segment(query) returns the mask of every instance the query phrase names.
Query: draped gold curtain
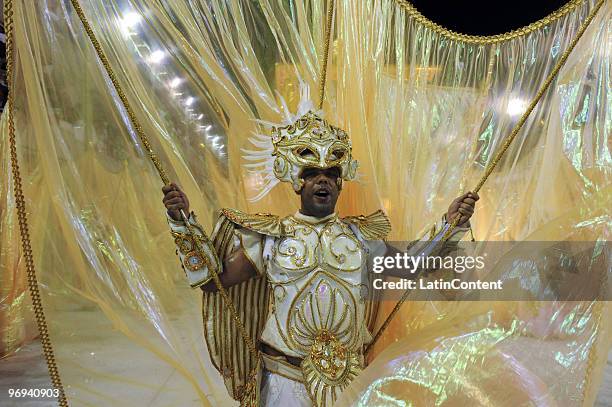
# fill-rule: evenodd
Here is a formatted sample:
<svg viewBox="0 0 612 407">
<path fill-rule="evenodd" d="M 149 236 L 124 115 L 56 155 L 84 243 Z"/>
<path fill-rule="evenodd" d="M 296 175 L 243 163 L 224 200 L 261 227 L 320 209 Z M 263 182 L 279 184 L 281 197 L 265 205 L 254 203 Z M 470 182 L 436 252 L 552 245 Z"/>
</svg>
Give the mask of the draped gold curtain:
<svg viewBox="0 0 612 407">
<path fill-rule="evenodd" d="M 13 0 L 17 65 L 13 85 L 19 156 L 30 218 L 33 248 L 51 335 L 69 400 L 73 405 L 230 405 L 219 377 L 210 364 L 201 333 L 199 292 L 187 289 L 165 221 L 158 178 L 68 0 Z M 349 131 L 360 167 L 360 180 L 345 187 L 339 202 L 340 214 L 353 215 L 384 208 L 393 221 L 393 238 L 407 240 L 441 215 L 453 198 L 473 187 L 596 1 L 575 1 L 544 24 L 500 39 L 460 38 L 429 24 L 406 3 L 392 0 L 338 1 L 324 110 L 327 118 Z M 261 188 L 260 180 L 242 168 L 241 151 L 260 120 L 278 121 L 283 113 L 281 95 L 295 108 L 301 80 L 309 85 L 315 98 L 326 5 L 325 1 L 235 0 L 112 1 L 82 0 L 81 4 L 141 124 L 171 177 L 183 186 L 206 228 L 211 226 L 213 210 L 223 206 L 288 215 L 299 203 L 290 187 L 282 185 L 256 204 L 248 201 Z M 608 303 L 428 302 L 407 302 L 374 350 L 375 360 L 343 397 L 344 404 L 421 405 L 591 405 L 610 344 Z M 610 240 L 610 109 L 611 5 L 603 6 L 557 78 L 484 188 L 473 223 L 477 240 Z M 0 326 L 2 353 L 10 353 L 32 334 L 9 176 L 2 178 Z M 4 126 L 1 162 L 4 174 L 9 174 Z M 380 323 L 394 303 L 383 303 L 379 312 Z"/>
</svg>

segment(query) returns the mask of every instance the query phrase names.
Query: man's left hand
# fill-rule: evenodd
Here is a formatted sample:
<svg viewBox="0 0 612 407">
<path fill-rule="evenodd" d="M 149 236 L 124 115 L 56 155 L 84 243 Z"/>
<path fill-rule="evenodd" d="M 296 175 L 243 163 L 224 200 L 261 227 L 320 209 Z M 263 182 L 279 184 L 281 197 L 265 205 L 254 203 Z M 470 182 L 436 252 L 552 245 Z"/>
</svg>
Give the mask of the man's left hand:
<svg viewBox="0 0 612 407">
<path fill-rule="evenodd" d="M 478 193 L 473 192 L 468 192 L 454 200 L 449 207 L 446 217 L 448 223 L 452 223 L 456 216 L 460 216 L 458 226 L 469 226 L 469 224 L 466 224 L 474 213 L 475 204 L 479 199 Z"/>
</svg>

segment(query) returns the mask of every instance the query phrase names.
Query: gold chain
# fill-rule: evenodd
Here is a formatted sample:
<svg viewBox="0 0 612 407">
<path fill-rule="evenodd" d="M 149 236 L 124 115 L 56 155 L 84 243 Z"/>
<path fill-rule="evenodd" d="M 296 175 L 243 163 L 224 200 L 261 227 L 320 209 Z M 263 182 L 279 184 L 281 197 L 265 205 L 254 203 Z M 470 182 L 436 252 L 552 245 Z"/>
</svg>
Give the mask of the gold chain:
<svg viewBox="0 0 612 407">
<path fill-rule="evenodd" d="M 333 25 L 333 18 L 334 12 L 335 0 L 329 0 L 329 5 L 327 10 L 327 14 L 325 34 L 321 70 L 319 88 L 319 96 L 318 109 L 322 109 L 324 100 L 325 90 L 326 85 L 329 50 L 330 46 L 332 29 Z"/>
<path fill-rule="evenodd" d="M 8 90 L 8 104 L 7 108 L 10 156 L 14 188 L 14 193 L 21 238 L 21 244 L 24 256 L 29 290 L 43 351 L 52 385 L 59 392 L 58 402 L 61 407 L 68 407 L 68 402 L 64 390 L 53 350 L 40 293 L 33 257 L 26 210 L 16 146 L 16 136 L 13 113 L 14 103 L 14 93 L 13 89 L 14 83 L 14 37 L 13 4 L 12 0 L 7 0 L 4 4 L 4 18 L 6 33 L 6 48 L 7 66 L 6 70 Z"/>
<path fill-rule="evenodd" d="M 423 15 L 407 0 L 395 0 L 398 5 L 413 19 L 427 28 L 451 40 L 458 41 L 469 44 L 476 44 L 481 45 L 497 43 L 508 41 L 523 36 L 540 29 L 552 23 L 572 11 L 585 0 L 573 0 L 566 3 L 562 7 L 541 19 L 527 26 L 506 33 L 490 36 L 478 36 L 462 34 L 449 30 L 432 21 Z"/>
<path fill-rule="evenodd" d="M 105 70 L 127 113 L 133 128 L 138 135 L 157 171 L 164 185 L 168 185 L 170 182 L 157 156 L 154 152 L 145 133 L 129 103 L 128 99 L 123 90 L 92 28 L 82 9 L 78 0 L 71 0 L 72 5 L 81 22 L 86 33 L 95 50 L 97 55 Z M 231 314 L 234 321 L 235 321 L 241 336 L 253 356 L 257 358 L 259 354 L 250 336 L 247 332 L 239 316 L 229 295 L 223 286 L 216 271 L 211 266 L 210 270 L 215 284 Z M 197 242 L 196 235 L 191 224 L 183 212 L 183 219 L 190 236 Z M 206 256 L 199 244 L 196 250 L 205 258 Z"/>
<path fill-rule="evenodd" d="M 554 68 L 548 76 L 545 81 L 511 133 L 505 140 L 501 148 L 496 154 L 494 158 L 487 168 L 473 191 L 477 193 L 481 188 L 493 171 L 513 141 L 531 113 L 544 94 L 548 89 L 579 40 L 603 4 L 605 0 L 599 0 L 583 23 L 568 47 L 564 52 Z M 366 350 L 366 354 L 371 350 L 376 342 L 382 335 L 409 295 L 410 291 L 406 290 L 378 331 L 370 344 Z M 453 220 L 443 237 L 440 244 L 448 240 L 459 221 L 460 216 L 456 216 Z"/>
</svg>

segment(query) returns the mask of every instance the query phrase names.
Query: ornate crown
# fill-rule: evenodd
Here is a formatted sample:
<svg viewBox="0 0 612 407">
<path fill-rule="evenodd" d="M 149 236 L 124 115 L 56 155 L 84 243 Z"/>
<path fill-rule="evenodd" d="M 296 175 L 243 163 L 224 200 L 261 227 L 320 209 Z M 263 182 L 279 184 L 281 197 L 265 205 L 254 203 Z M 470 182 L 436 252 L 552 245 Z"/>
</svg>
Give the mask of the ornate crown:
<svg viewBox="0 0 612 407">
<path fill-rule="evenodd" d="M 250 200 L 257 201 L 267 194 L 279 181 L 286 182 L 291 182 L 295 191 L 299 191 L 304 181 L 299 177 L 305 168 L 316 168 L 325 169 L 335 167 L 339 167 L 341 178 L 348 181 L 355 178 L 358 162 L 352 158 L 352 149 L 349 137 L 345 131 L 330 124 L 312 109 L 312 103 L 308 97 L 308 90 L 302 87 L 302 99 L 296 116 L 287 116 L 288 125 L 272 126 L 271 135 L 257 134 L 249 140 L 258 150 L 242 150 L 247 154 L 243 157 L 251 163 L 244 165 L 252 172 L 263 176 L 264 185 L 260 193 Z"/>
</svg>

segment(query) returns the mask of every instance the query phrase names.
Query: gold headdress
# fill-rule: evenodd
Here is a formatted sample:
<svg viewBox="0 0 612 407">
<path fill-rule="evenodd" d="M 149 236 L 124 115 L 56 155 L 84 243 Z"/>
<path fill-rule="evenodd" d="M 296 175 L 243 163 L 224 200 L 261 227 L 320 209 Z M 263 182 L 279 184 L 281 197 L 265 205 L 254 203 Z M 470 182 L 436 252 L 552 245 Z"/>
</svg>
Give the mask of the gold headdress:
<svg viewBox="0 0 612 407">
<path fill-rule="evenodd" d="M 302 83 L 301 90 L 301 101 L 296 115 L 288 115 L 284 123 L 277 125 L 272 125 L 271 135 L 257 134 L 249 140 L 258 150 L 243 150 L 245 159 L 251 162 L 245 165 L 251 173 L 255 173 L 263 176 L 264 186 L 258 195 L 250 200 L 256 201 L 262 198 L 279 182 L 291 182 L 295 191 L 299 191 L 304 183 L 300 177 L 302 172 L 306 168 L 316 168 L 323 169 L 335 167 L 340 168 L 340 177 L 346 181 L 355 179 L 358 162 L 352 158 L 352 148 L 348 134 L 343 130 L 330 124 L 323 119 L 320 111 L 315 111 L 306 86 Z M 286 104 L 283 102 L 286 111 Z"/>
</svg>

